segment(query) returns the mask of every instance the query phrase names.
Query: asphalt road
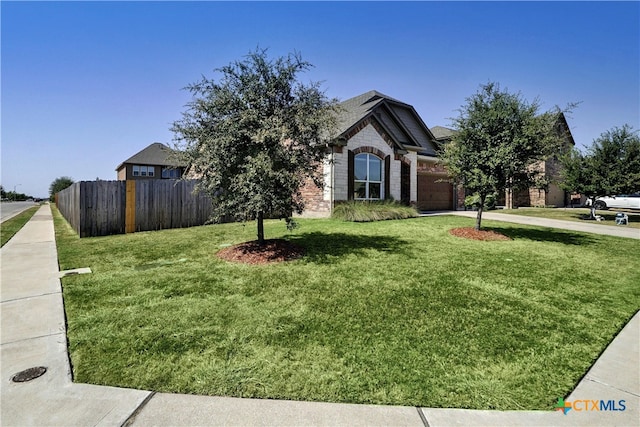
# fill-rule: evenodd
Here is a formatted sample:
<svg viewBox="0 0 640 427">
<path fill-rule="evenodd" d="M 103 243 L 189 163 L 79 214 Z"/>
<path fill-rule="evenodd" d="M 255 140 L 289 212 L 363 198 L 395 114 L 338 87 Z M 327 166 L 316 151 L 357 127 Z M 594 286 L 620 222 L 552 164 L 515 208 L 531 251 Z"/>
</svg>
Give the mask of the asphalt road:
<svg viewBox="0 0 640 427">
<path fill-rule="evenodd" d="M 0 202 L 0 223 L 10 218 L 31 207 L 37 204 L 33 202 Z"/>
</svg>

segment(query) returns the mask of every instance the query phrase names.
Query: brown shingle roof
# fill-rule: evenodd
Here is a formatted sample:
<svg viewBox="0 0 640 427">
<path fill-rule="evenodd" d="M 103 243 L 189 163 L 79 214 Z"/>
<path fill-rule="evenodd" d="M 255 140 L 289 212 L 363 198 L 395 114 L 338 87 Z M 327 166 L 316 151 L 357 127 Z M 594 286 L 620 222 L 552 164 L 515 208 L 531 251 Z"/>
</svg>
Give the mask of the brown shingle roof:
<svg viewBox="0 0 640 427">
<path fill-rule="evenodd" d="M 343 101 L 340 105 L 341 109 L 338 121 L 338 129 L 340 134 L 344 134 L 364 119 L 371 115 L 380 122 L 400 147 L 407 146 L 422 147 L 426 153 L 435 154 L 435 145 L 433 141 L 434 137 L 412 106 L 374 90 Z"/>
<path fill-rule="evenodd" d="M 116 171 L 120 169 L 125 164 L 151 165 L 170 166 L 185 166 L 176 163 L 171 157 L 175 152 L 174 150 L 161 143 L 156 142 L 151 144 L 120 164 L 116 169 Z"/>
<path fill-rule="evenodd" d="M 435 126 L 431 128 L 430 129 L 435 138 L 439 140 L 444 139 L 449 139 L 457 132 L 453 129 L 452 129 L 445 127 L 439 126 Z"/>
</svg>

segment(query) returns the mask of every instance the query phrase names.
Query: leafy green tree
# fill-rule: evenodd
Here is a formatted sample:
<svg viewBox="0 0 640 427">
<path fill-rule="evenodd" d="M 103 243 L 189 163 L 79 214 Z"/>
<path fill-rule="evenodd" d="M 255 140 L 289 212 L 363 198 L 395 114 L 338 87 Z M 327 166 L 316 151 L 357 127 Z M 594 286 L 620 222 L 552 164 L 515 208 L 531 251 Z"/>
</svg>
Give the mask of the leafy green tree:
<svg viewBox="0 0 640 427">
<path fill-rule="evenodd" d="M 49 188 L 50 200 L 53 201 L 56 194 L 72 185 L 75 181 L 70 177 L 66 176 L 62 176 L 57 178 L 51 183 Z"/>
<path fill-rule="evenodd" d="M 489 83 L 481 86 L 478 92 L 467 99 L 467 103 L 459 110 L 460 115 L 452 120 L 457 133 L 452 137 L 452 141 L 445 146 L 441 157 L 454 181 L 462 185 L 470 194 L 479 196 L 475 229 L 480 231 L 483 209 L 488 195 L 504 193 L 508 189 L 516 191 L 533 186 L 543 188 L 546 183 L 544 177 L 535 167 L 536 163 L 561 150 L 563 138 L 557 127 L 559 116 L 562 112 L 558 109 L 539 114 L 539 101 L 528 103 L 518 94 L 513 94 L 501 89 L 497 83 Z"/>
<path fill-rule="evenodd" d="M 560 186 L 565 190 L 582 194 L 591 201 L 591 219 L 595 218 L 597 204 L 595 200 L 599 197 L 638 192 L 640 188 L 640 138 L 637 132 L 630 126 L 626 124 L 621 127 L 616 127 L 603 133 L 594 141 L 584 155 L 576 147 L 561 158 L 562 167 Z"/>
<path fill-rule="evenodd" d="M 266 50 L 257 50 L 248 54 L 243 60 L 234 62 L 217 70 L 221 75 L 217 81 L 204 77 L 198 82 L 186 87 L 194 96 L 181 120 L 174 122 L 172 129 L 176 136 L 176 145 L 187 173 L 200 178 L 199 189 L 208 193 L 213 200 L 214 216 L 218 218 L 230 216 L 237 220 L 257 220 L 257 235 L 259 244 L 264 242 L 263 218 L 268 217 L 285 218 L 290 226 L 292 212 L 302 213 L 305 205 L 299 189 L 309 177 L 320 187 L 323 177 L 317 170 L 322 163 L 327 143 L 335 132 L 337 101 L 326 97 L 318 82 L 305 84 L 298 81 L 298 74 L 309 69 L 312 65 L 302 60 L 298 53 L 271 60 L 267 57 Z"/>
<path fill-rule="evenodd" d="M 30 198 L 32 197 L 23 193 L 13 192 L 15 191 L 10 191 L 6 193 L 6 195 L 7 199 L 11 201 L 24 201 Z"/>
<path fill-rule="evenodd" d="M 6 191 L 5 193 L 4 187 L 0 185 L 0 198 L 5 199 L 7 195 Z"/>
</svg>

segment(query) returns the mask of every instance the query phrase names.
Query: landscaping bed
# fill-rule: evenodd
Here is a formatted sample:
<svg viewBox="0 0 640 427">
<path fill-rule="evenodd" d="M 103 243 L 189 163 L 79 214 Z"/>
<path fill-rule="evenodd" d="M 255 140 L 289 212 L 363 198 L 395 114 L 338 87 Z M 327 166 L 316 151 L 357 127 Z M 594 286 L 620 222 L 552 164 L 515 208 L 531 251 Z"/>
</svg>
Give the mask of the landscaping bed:
<svg viewBox="0 0 640 427">
<path fill-rule="evenodd" d="M 413 218 L 418 216 L 417 210 L 411 206 L 407 206 L 395 201 L 389 200 L 384 201 L 350 201 L 336 204 L 332 213 L 332 218 L 346 221 L 359 222 L 370 222 L 388 220 Z"/>
<path fill-rule="evenodd" d="M 289 233 L 280 221 L 265 221 L 265 237 L 285 240 L 305 250 L 298 260 L 252 265 L 220 260 L 218 251 L 255 239 L 255 224 L 226 224 L 95 238 L 79 239 L 54 209 L 60 269 L 90 267 L 94 273 L 62 278 L 68 326 L 69 349 L 75 381 L 166 392 L 281 399 L 506 410 L 523 409 L 552 410 L 558 399 L 568 394 L 623 325 L 638 310 L 640 274 L 636 240 L 485 221 L 486 229 L 510 237 L 508 241 L 477 241 L 450 235 L 449 229 L 473 226 L 474 219 L 446 216 L 366 223 L 299 219 L 300 227 Z"/>
</svg>

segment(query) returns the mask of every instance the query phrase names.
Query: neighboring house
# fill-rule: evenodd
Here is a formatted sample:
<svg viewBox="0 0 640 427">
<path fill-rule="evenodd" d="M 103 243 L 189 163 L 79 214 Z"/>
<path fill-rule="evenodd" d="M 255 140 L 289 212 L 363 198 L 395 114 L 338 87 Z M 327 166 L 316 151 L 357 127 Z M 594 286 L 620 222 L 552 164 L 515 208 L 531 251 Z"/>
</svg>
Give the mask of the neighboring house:
<svg viewBox="0 0 640 427">
<path fill-rule="evenodd" d="M 515 192 L 508 190 L 497 198 L 497 205 L 510 209 L 521 207 L 562 207 L 571 205 L 572 201 L 572 197 L 580 199 L 579 195 L 571 195 L 567 192 L 561 189 L 558 183 L 560 178 L 561 164 L 556 154 L 546 160 L 536 164 L 534 168 L 544 175 L 549 184 L 546 190 L 544 189 L 530 188 L 526 190 Z M 563 145 L 566 150 L 576 145 L 574 141 L 564 114 L 561 114 L 556 125 L 556 130 L 563 140 Z M 456 131 L 445 127 L 436 126 L 430 129 L 442 144 L 451 140 Z M 457 190 L 458 198 L 457 202 L 458 206 L 463 207 L 464 203 L 465 193 L 463 188 L 459 187 Z M 578 200 L 575 204 L 581 204 Z"/>
<path fill-rule="evenodd" d="M 350 200 L 377 200 L 392 199 L 414 205 L 423 210 L 456 209 L 454 189 L 450 183 L 442 181 L 447 179 L 446 171 L 438 162 L 437 153 L 441 142 L 429 129 L 411 105 L 374 91 L 371 91 L 342 102 L 339 120 L 339 136 L 331 147 L 322 169 L 325 184 L 324 189 L 319 189 L 309 182 L 301 192 L 307 203 L 306 215 L 328 215 L 334 204 Z"/>
<path fill-rule="evenodd" d="M 507 192 L 505 196 L 504 204 L 507 209 L 521 207 L 563 207 L 571 205 L 573 196 L 559 187 L 558 182 L 561 177 L 561 164 L 557 154 L 544 161 L 538 163 L 536 167 L 540 173 L 544 174 L 545 178 L 550 182 L 547 189 L 543 190 L 534 188 L 517 193 Z M 563 140 L 563 149 L 567 150 L 576 145 L 564 115 L 561 113 L 556 126 L 556 130 L 558 134 Z"/>
<path fill-rule="evenodd" d="M 116 168 L 118 180 L 157 179 L 178 179 L 183 175 L 184 169 L 184 165 L 177 165 L 175 161 L 172 157 L 175 151 L 161 143 L 153 143 L 123 162 Z"/>
</svg>

